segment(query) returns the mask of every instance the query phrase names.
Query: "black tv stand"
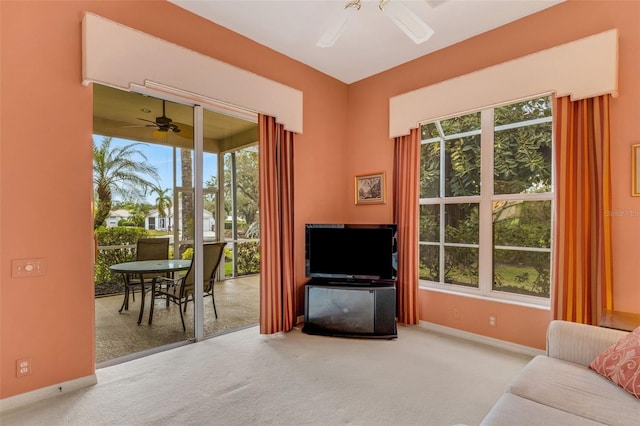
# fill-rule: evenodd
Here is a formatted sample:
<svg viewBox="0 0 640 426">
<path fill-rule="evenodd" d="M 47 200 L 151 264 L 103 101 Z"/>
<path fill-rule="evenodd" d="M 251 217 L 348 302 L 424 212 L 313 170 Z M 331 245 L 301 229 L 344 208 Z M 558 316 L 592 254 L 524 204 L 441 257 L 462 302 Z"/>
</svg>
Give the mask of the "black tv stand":
<svg viewBox="0 0 640 426">
<path fill-rule="evenodd" d="M 308 334 L 313 334 L 346 337 L 373 338 L 382 338 L 391 339 L 397 337 L 396 318 L 396 295 L 395 280 L 346 280 L 312 279 L 305 286 L 305 323 L 302 331 Z"/>
</svg>

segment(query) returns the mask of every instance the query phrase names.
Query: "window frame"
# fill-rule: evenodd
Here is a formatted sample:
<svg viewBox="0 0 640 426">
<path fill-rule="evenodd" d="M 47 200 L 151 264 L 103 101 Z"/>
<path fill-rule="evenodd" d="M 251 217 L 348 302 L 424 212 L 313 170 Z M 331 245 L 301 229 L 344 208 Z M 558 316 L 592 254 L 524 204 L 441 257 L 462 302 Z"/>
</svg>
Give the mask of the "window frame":
<svg viewBox="0 0 640 426">
<path fill-rule="evenodd" d="M 440 118 L 419 123 L 419 127 L 433 122 L 441 136 L 421 140 L 421 145 L 437 142 L 441 143 L 440 158 L 440 197 L 418 199 L 419 207 L 423 205 L 440 205 L 440 242 L 421 242 L 418 235 L 418 247 L 428 245 L 441 247 L 468 246 L 478 246 L 478 287 L 474 287 L 419 278 L 419 288 L 455 294 L 481 298 L 499 302 L 521 304 L 546 308 L 550 308 L 554 272 L 553 249 L 555 194 L 555 136 L 553 131 L 555 116 L 553 108 L 553 93 L 545 93 L 497 105 L 490 106 L 477 110 Z M 550 218 L 550 241 L 549 248 L 541 248 L 508 246 L 507 249 L 546 252 L 550 253 L 550 297 L 541 297 L 493 290 L 494 277 L 493 260 L 495 249 L 505 249 L 505 246 L 493 246 L 493 202 L 513 200 L 524 201 L 550 201 L 551 207 Z M 543 123 L 551 123 L 551 180 L 550 191 L 537 193 L 501 194 L 494 194 L 494 135 L 497 131 Z M 453 139 L 480 133 L 480 195 L 452 197 L 443 196 L 446 183 L 444 173 L 445 150 L 444 145 L 447 139 Z M 477 245 L 470 244 L 446 243 L 444 237 L 443 212 L 447 204 L 461 204 L 464 203 L 477 203 L 479 207 L 479 232 Z M 497 126 L 494 123 L 495 109 L 507 105 L 516 104 L 524 101 L 548 96 L 551 100 L 551 116 Z M 444 120 L 480 112 L 480 131 L 467 131 L 445 137 L 439 123 Z M 440 254 L 440 271 L 444 270 L 444 257 Z"/>
</svg>

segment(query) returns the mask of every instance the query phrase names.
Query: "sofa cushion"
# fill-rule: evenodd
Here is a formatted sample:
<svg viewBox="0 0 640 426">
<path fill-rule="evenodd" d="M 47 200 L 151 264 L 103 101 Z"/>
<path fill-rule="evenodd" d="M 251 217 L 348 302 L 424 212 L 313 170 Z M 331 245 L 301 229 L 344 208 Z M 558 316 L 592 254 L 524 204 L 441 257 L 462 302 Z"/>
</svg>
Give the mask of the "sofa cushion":
<svg viewBox="0 0 640 426">
<path fill-rule="evenodd" d="M 481 423 L 480 426 L 547 426 L 551 425 L 574 426 L 580 426 L 603 425 L 603 423 L 597 422 L 526 399 L 510 393 L 505 393 L 501 397 L 494 406 Z"/>
<path fill-rule="evenodd" d="M 640 401 L 622 389 L 593 371 L 586 366 L 540 355 L 535 357 L 515 379 L 510 386 L 509 391 L 514 394 L 548 406 L 596 421 L 612 425 L 638 425 L 640 417 Z"/>
<path fill-rule="evenodd" d="M 640 326 L 631 333 L 622 338 L 616 343 L 612 345 L 594 359 L 589 365 L 589 367 L 606 378 L 624 389 L 640 400 Z"/>
</svg>

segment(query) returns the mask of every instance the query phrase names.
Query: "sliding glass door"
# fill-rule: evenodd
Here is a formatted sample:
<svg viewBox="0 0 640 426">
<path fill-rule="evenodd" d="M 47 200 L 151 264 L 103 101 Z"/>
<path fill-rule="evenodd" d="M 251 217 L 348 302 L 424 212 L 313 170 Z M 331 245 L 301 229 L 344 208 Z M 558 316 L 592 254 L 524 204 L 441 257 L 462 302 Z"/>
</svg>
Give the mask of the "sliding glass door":
<svg viewBox="0 0 640 426">
<path fill-rule="evenodd" d="M 228 241 L 219 269 L 218 278 L 238 276 L 240 271 L 238 249 L 252 229 L 256 248 L 258 215 L 241 198 L 257 190 L 257 152 L 251 147 L 249 166 L 227 172 L 227 157 L 247 156 L 236 153 L 257 143 L 257 125 L 255 121 L 186 103 L 179 98 L 136 94 L 95 84 L 94 89 L 94 158 L 95 213 L 96 256 L 96 363 L 102 364 L 114 359 L 118 362 L 155 350 L 201 339 L 208 335 L 257 322 L 257 279 L 248 299 L 238 297 L 247 293 L 246 287 L 219 281 L 222 303 L 217 301 L 218 313 L 225 313 L 216 317 L 210 297 L 203 298 L 202 246 L 207 242 Z M 113 264 L 136 260 L 136 240 L 143 238 L 169 238 L 168 259 L 192 260 L 196 284 L 195 295 L 183 312 L 186 328 L 183 332 L 178 306 L 168 306 L 165 300 L 151 300 L 150 283 L 145 286 L 146 294 L 144 307 L 140 287 L 130 295 L 128 310 L 117 311 L 123 303 L 123 277 L 108 268 Z M 106 166 L 113 166 L 115 176 L 108 191 L 99 192 L 100 172 Z M 113 195 L 109 204 L 99 197 L 101 193 Z M 154 306 L 152 325 L 148 324 L 151 302 Z M 139 326 L 136 321 L 142 308 L 143 320 Z M 119 174 L 123 169 L 130 174 L 125 180 Z M 128 169 L 117 168 L 118 162 L 127 164 Z M 255 177 L 243 178 L 252 174 L 255 165 Z M 173 274 L 176 279 L 185 271 Z"/>
</svg>

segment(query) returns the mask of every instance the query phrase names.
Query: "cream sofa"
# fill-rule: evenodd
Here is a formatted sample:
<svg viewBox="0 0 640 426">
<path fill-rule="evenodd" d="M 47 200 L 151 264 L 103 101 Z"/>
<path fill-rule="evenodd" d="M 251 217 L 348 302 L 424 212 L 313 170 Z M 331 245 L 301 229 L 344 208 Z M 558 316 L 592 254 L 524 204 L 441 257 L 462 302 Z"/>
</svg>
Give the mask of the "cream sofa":
<svg viewBox="0 0 640 426">
<path fill-rule="evenodd" d="M 535 357 L 513 381 L 480 424 L 484 426 L 495 425 L 513 426 L 534 425 L 611 425 L 640 426 L 640 400 L 587 367 L 594 358 L 625 335 L 627 332 L 563 321 L 552 321 L 548 327 L 547 338 L 547 354 Z"/>
</svg>

